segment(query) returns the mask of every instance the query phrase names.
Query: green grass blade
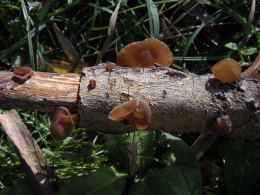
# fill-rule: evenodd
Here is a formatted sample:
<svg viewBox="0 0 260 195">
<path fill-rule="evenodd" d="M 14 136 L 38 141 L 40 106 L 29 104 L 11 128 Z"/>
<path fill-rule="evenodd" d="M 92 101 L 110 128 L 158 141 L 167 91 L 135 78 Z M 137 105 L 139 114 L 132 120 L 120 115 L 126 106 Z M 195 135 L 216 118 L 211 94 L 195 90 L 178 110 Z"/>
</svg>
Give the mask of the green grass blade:
<svg viewBox="0 0 260 195">
<path fill-rule="evenodd" d="M 183 56 L 186 56 L 190 48 L 191 44 L 192 44 L 199 33 L 205 26 L 213 21 L 218 18 L 221 14 L 222 13 L 216 12 L 217 13 L 213 14 L 217 16 L 212 16 L 210 19 L 205 22 L 202 22 L 198 29 L 195 31 L 194 32 L 190 38 L 188 40 L 186 44 L 183 52 Z"/>
<path fill-rule="evenodd" d="M 30 30 L 30 25 L 31 19 L 29 15 L 28 14 L 26 6 L 24 0 L 21 0 L 22 9 L 25 21 L 26 21 L 26 26 L 27 36 L 29 51 L 29 55 L 32 68 L 35 69 L 34 56 L 33 45 L 32 40 L 32 36 Z"/>
<path fill-rule="evenodd" d="M 244 27 L 246 28 L 247 23 L 247 19 L 239 14 L 233 7 L 231 8 L 230 8 L 224 4 L 219 3 L 215 3 L 211 1 L 205 0 L 197 0 L 200 2 L 204 4 L 206 4 L 217 8 L 221 11 L 225 12 L 226 13 L 231 17 L 238 23 L 239 23 Z"/>
<path fill-rule="evenodd" d="M 27 35 L 26 35 L 17 42 L 2 52 L 0 54 L 0 59 L 2 59 L 15 50 L 25 44 L 27 39 Z M 46 24 L 44 23 L 45 24 L 40 24 L 32 29 L 32 30 L 28 32 L 30 32 L 30 36 L 33 37 L 35 36 L 36 32 L 39 33 L 44 27 L 45 29 Z"/>
<path fill-rule="evenodd" d="M 158 12 L 156 7 L 152 0 L 146 0 L 147 4 L 147 6 L 149 18 L 150 29 L 150 33 L 151 37 L 158 38 L 159 38 L 160 25 Z"/>
<path fill-rule="evenodd" d="M 38 17 L 37 17 L 40 22 L 47 16 L 48 12 L 50 9 L 52 5 L 55 1 L 56 0 L 47 0 L 47 2 L 45 2 L 43 7 L 40 12 L 39 11 Z"/>
<path fill-rule="evenodd" d="M 203 56 L 189 57 L 185 56 L 187 57 L 179 56 L 174 56 L 174 61 L 213 61 L 220 60 L 225 58 L 225 56 Z"/>
</svg>

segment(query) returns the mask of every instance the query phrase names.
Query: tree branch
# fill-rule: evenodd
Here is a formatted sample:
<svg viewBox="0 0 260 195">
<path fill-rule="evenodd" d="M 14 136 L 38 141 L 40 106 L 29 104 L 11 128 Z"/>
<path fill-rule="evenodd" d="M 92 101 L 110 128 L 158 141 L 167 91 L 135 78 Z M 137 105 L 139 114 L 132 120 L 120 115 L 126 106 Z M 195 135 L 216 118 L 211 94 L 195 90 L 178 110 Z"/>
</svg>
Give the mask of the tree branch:
<svg viewBox="0 0 260 195">
<path fill-rule="evenodd" d="M 16 83 L 12 80 L 13 72 L 8 72 L 0 71 L 0 107 L 8 109 L 14 108 L 18 108 L 32 110 L 37 110 L 45 112 L 52 112 L 55 107 L 58 106 L 77 107 L 77 99 L 80 77 L 78 74 L 66 74 L 50 73 L 34 72 L 32 77 L 23 84 Z"/>
<path fill-rule="evenodd" d="M 103 65 L 93 67 L 84 69 L 80 85 L 79 100 L 79 104 L 78 108 L 80 115 L 80 124 L 90 130 L 98 130 L 116 132 L 127 132 L 134 129 L 132 126 L 121 122 L 110 121 L 107 117 L 109 112 L 116 106 L 133 97 L 137 97 L 149 103 L 153 114 L 151 124 L 149 130 L 161 130 L 169 132 L 189 133 L 190 132 L 207 132 L 214 131 L 214 123 L 216 119 L 221 113 L 225 113 L 231 118 L 233 131 L 232 135 L 249 139 L 260 135 L 259 122 L 259 109 L 257 112 L 257 104 L 260 94 L 260 85 L 256 80 L 252 79 L 242 78 L 237 82 L 229 84 L 221 84 L 210 75 L 200 76 L 181 72 L 168 68 L 160 66 L 149 68 L 141 68 L 137 69 L 125 68 L 118 68 L 111 73 L 106 70 Z M 89 80 L 93 79 L 97 81 L 96 88 L 92 90 L 88 88 Z"/>
<path fill-rule="evenodd" d="M 216 118 L 223 114 L 228 114 L 232 122 L 232 132 L 231 136 L 249 139 L 254 139 L 260 135 L 260 117 L 259 106 L 260 86 L 258 81 L 254 79 L 246 77 L 241 77 L 238 81 L 227 84 L 222 84 L 213 78 L 211 74 L 201 76 L 192 74 L 185 73 L 161 66 L 155 66 L 148 68 L 137 68 L 135 69 L 118 67 L 111 72 L 107 71 L 104 64 L 84 69 L 82 78 L 75 74 L 35 73 L 25 84 L 19 85 L 15 84 L 10 79 L 12 73 L 4 72 L 0 72 L 0 101 L 1 107 L 8 108 L 23 108 L 36 109 L 42 111 L 52 111 L 54 107 L 62 105 L 70 107 L 77 107 L 80 115 L 80 120 L 79 124 L 89 130 L 112 132 L 127 132 L 134 130 L 132 126 L 123 122 L 117 122 L 108 120 L 108 113 L 116 106 L 134 97 L 139 98 L 149 103 L 153 114 L 151 124 L 148 130 L 161 130 L 169 132 L 187 133 L 192 132 L 215 132 L 214 125 Z M 96 80 L 96 86 L 94 89 L 89 86 L 89 80 Z M 80 85 L 80 89 L 78 93 L 78 85 Z"/>
<path fill-rule="evenodd" d="M 11 141 L 17 151 L 19 156 L 24 164 L 26 173 L 30 180 L 35 192 L 39 194 L 47 195 L 52 194 L 57 190 L 57 183 L 56 178 L 54 174 L 54 170 L 48 167 L 49 163 L 44 156 L 40 148 L 31 135 L 27 128 L 21 120 L 19 114 L 14 110 L 10 111 L 0 115 L 0 123 L 3 127 L 5 132 Z"/>
</svg>

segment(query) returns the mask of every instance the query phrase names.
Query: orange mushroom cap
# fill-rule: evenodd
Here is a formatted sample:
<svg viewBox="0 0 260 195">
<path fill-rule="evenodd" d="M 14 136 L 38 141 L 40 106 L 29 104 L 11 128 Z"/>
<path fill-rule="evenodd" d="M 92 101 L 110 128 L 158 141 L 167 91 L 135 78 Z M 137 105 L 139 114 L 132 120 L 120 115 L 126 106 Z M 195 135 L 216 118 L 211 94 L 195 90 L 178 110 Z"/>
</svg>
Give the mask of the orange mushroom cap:
<svg viewBox="0 0 260 195">
<path fill-rule="evenodd" d="M 148 67 L 156 63 L 164 65 L 168 67 L 172 64 L 173 59 L 173 55 L 168 46 L 163 42 L 157 39 L 153 38 L 149 38 L 142 41 L 140 41 L 129 44 L 120 50 L 117 56 L 117 65 L 125 67 L 135 67 L 133 68 L 142 67 Z"/>
<path fill-rule="evenodd" d="M 241 67 L 238 62 L 230 58 L 228 58 L 223 60 L 222 60 L 217 63 L 212 67 L 212 71 L 214 75 L 215 78 L 219 80 L 223 83 L 231 82 L 237 80 L 239 77 L 240 79 L 241 71 Z"/>
<path fill-rule="evenodd" d="M 61 106 L 59 107 L 58 107 L 53 115 L 50 128 L 52 136 L 57 140 L 62 140 L 69 136 L 70 132 L 71 133 L 73 126 L 77 120 L 78 119 L 78 115 L 76 114 L 71 114 L 68 108 Z"/>
<path fill-rule="evenodd" d="M 124 103 L 114 108 L 109 114 L 108 119 L 116 121 L 128 119 L 127 120 L 134 125 L 137 130 L 142 130 L 146 129 L 149 125 L 151 120 L 152 115 L 151 110 L 149 106 L 145 101 L 134 98 L 130 101 Z"/>
<path fill-rule="evenodd" d="M 14 73 L 13 79 L 16 81 L 20 82 L 24 82 L 30 78 L 33 74 L 33 69 L 29 67 L 21 67 L 14 69 L 13 73 Z"/>
</svg>

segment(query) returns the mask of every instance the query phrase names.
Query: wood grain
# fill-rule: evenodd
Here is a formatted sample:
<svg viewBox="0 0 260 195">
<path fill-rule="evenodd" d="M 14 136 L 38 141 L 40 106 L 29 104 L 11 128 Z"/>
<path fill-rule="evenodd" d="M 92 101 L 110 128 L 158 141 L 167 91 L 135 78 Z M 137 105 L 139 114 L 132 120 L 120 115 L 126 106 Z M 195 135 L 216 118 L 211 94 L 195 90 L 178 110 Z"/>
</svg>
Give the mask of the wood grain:
<svg viewBox="0 0 260 195">
<path fill-rule="evenodd" d="M 78 92 L 80 77 L 78 74 L 64 74 L 52 73 L 34 72 L 31 78 L 22 84 L 17 83 L 12 80 L 13 73 L 0 71 L 0 102 L 1 108 L 18 108 L 30 110 L 38 110 L 46 112 L 52 112 L 56 106 L 76 107 L 77 104 Z"/>
<path fill-rule="evenodd" d="M 48 165 L 49 164 L 40 148 L 31 135 L 29 131 L 22 121 L 18 114 L 14 109 L 10 111 L 0 115 L 0 122 L 5 132 L 14 146 L 25 167 L 26 173 L 30 180 L 34 190 L 38 194 L 42 194 L 46 195 L 49 194 L 53 194 L 56 190 L 56 178 L 54 174 L 54 171 L 49 168 Z"/>
</svg>

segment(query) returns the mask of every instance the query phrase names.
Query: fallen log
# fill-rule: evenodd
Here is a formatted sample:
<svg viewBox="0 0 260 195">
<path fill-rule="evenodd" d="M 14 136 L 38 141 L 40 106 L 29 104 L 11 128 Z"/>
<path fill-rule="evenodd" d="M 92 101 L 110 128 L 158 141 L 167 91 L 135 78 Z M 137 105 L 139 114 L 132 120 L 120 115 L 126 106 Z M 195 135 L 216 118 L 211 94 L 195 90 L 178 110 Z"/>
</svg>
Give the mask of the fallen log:
<svg viewBox="0 0 260 195">
<path fill-rule="evenodd" d="M 1 108 L 13 108 L 34 109 L 46 112 L 52 112 L 55 107 L 60 106 L 64 106 L 77 108 L 80 115 L 80 119 L 79 124 L 89 130 L 111 132 L 128 132 L 134 130 L 132 126 L 124 122 L 118 122 L 107 120 L 108 113 L 116 106 L 134 97 L 139 98 L 149 103 L 152 111 L 152 120 L 148 130 L 161 130 L 169 132 L 187 133 L 196 132 L 206 133 L 211 132 L 215 133 L 214 123 L 221 114 L 225 114 L 229 116 L 232 122 L 232 132 L 230 136 L 235 137 L 241 137 L 247 139 L 254 139 L 260 136 L 260 115 L 259 108 L 260 86 L 258 80 L 250 77 L 242 76 L 239 80 L 232 83 L 222 84 L 215 79 L 211 74 L 201 76 L 192 74 L 185 73 L 157 65 L 147 68 L 135 68 L 137 69 L 117 67 L 110 72 L 106 70 L 104 63 L 100 65 L 83 69 L 81 78 L 76 74 L 67 74 L 43 73 L 35 72 L 32 77 L 22 85 L 18 85 L 11 80 L 12 73 L 8 72 L 0 72 L 0 102 Z M 96 80 L 96 87 L 90 86 L 90 80 Z M 260 62 L 256 62 L 258 67 Z"/>
<path fill-rule="evenodd" d="M 131 125 L 127 125 L 123 123 L 111 121 L 107 118 L 108 114 L 114 107 L 131 98 L 136 97 L 148 102 L 152 111 L 152 120 L 149 130 L 161 130 L 169 132 L 176 131 L 180 133 L 197 132 L 207 132 L 213 130 L 213 125 L 217 117 L 222 113 L 228 114 L 231 119 L 232 123 L 233 136 L 237 136 L 247 138 L 258 136 L 260 132 L 259 125 L 259 120 L 258 103 L 260 92 L 260 85 L 256 80 L 244 78 L 241 78 L 238 82 L 230 84 L 221 84 L 209 75 L 197 76 L 199 75 L 188 74 L 160 66 L 151 68 L 139 69 L 119 68 L 110 73 L 101 65 L 84 69 L 80 85 L 78 110 L 80 114 L 80 124 L 90 130 L 99 130 L 115 132 L 127 132 L 133 129 Z M 89 80 L 97 80 L 95 90 L 88 89 Z"/>
</svg>

